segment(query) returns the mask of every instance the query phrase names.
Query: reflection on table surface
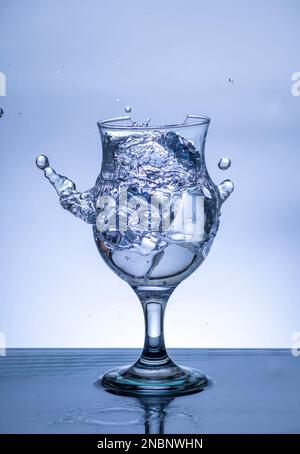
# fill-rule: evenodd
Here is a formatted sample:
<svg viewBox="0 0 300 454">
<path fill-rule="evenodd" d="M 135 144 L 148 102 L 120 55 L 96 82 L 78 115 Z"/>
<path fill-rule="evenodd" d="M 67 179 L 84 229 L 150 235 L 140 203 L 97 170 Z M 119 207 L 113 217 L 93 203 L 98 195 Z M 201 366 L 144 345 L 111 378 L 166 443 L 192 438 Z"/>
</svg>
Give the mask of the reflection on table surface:
<svg viewBox="0 0 300 454">
<path fill-rule="evenodd" d="M 170 433 L 300 433 L 300 395 L 299 391 L 300 375 L 300 357 L 294 357 L 289 350 L 219 350 L 181 349 L 169 350 L 176 362 L 198 368 L 207 374 L 213 382 L 201 393 L 175 398 L 160 398 L 150 397 L 138 398 L 113 395 L 94 385 L 97 377 L 109 368 L 134 362 L 140 351 L 135 349 L 9 349 L 6 357 L 0 357 L 0 433 L 136 433 L 157 434 Z"/>
</svg>

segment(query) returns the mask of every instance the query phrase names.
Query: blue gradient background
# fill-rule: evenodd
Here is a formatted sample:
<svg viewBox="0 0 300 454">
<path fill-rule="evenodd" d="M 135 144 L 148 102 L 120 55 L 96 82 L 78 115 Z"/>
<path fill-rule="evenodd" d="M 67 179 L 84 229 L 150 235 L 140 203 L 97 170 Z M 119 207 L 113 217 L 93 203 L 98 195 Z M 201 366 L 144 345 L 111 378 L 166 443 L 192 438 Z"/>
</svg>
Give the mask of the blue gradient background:
<svg viewBox="0 0 300 454">
<path fill-rule="evenodd" d="M 129 286 L 111 272 L 100 258 L 93 242 L 91 228 L 62 210 L 55 193 L 34 165 L 36 154 L 47 154 L 56 170 L 71 177 L 82 190 L 92 186 L 99 172 L 101 160 L 101 148 L 96 122 L 100 118 L 121 115 L 126 104 L 132 105 L 135 120 L 144 121 L 149 115 L 155 123 L 183 120 L 187 112 L 212 116 L 206 151 L 208 168 L 215 182 L 231 177 L 237 189 L 223 207 L 220 229 L 210 254 L 203 266 L 179 286 L 172 296 L 167 310 L 166 325 L 167 346 L 180 347 L 290 347 L 292 334 L 300 328 L 299 230 L 300 98 L 291 95 L 291 74 L 300 70 L 299 47 L 300 4 L 297 0 L 231 1 L 139 1 L 59 0 L 0 0 L 0 70 L 7 76 L 7 96 L 0 98 L 5 113 L 0 122 L 1 179 L 1 284 L 0 329 L 6 336 L 8 347 L 86 347 L 141 346 L 143 339 L 143 317 L 138 301 Z M 233 164 L 227 173 L 218 169 L 217 162 L 222 155 L 231 157 Z"/>
</svg>

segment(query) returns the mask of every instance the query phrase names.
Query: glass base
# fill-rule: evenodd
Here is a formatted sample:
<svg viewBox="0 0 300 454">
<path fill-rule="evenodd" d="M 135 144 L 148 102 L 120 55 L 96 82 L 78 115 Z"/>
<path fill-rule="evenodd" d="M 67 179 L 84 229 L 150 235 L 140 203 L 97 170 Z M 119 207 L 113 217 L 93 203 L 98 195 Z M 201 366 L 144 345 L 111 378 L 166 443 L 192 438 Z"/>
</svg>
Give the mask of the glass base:
<svg viewBox="0 0 300 454">
<path fill-rule="evenodd" d="M 162 365 L 148 364 L 140 359 L 134 365 L 121 367 L 110 370 L 100 377 L 100 381 L 106 390 L 116 394 L 132 396 L 177 396 L 189 394 L 201 391 L 208 383 L 208 378 L 202 373 L 196 369 L 180 366 L 178 366 L 169 359 L 166 364 Z"/>
</svg>

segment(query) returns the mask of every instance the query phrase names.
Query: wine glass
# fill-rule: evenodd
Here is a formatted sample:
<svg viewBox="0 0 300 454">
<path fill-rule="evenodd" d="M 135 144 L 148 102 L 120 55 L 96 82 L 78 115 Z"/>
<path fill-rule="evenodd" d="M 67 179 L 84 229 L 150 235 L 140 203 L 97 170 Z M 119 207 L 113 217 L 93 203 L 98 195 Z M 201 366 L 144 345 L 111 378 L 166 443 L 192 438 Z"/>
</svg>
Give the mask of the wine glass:
<svg viewBox="0 0 300 454">
<path fill-rule="evenodd" d="M 77 192 L 74 182 L 58 174 L 50 167 L 48 159 L 44 155 L 37 157 L 37 164 L 57 190 L 62 206 L 92 225 L 95 242 L 102 258 L 111 269 L 131 286 L 141 302 L 145 320 L 145 339 L 142 353 L 134 364 L 116 368 L 105 373 L 100 380 L 104 387 L 113 393 L 137 396 L 175 396 L 201 391 L 208 382 L 207 376 L 195 369 L 177 365 L 169 356 L 165 347 L 163 323 L 167 302 L 179 283 L 197 269 L 206 258 L 218 229 L 221 205 L 233 190 L 233 185 L 228 179 L 218 186 L 213 183 L 206 168 L 204 149 L 210 119 L 204 116 L 188 115 L 184 123 L 159 126 L 133 123 L 129 116 L 97 122 L 102 141 L 103 155 L 101 171 L 93 188 L 83 193 Z"/>
</svg>

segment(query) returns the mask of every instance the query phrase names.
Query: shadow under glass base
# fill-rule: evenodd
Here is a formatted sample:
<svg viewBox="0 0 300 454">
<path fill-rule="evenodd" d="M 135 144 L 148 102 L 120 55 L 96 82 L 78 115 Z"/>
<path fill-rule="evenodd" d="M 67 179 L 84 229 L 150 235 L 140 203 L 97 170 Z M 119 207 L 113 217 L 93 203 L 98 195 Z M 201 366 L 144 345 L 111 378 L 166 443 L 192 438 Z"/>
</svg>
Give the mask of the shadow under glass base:
<svg viewBox="0 0 300 454">
<path fill-rule="evenodd" d="M 208 383 L 208 378 L 202 373 L 195 369 L 176 365 L 173 361 L 168 358 L 167 362 L 162 365 L 148 364 L 140 358 L 134 365 L 120 367 L 110 370 L 100 377 L 100 381 L 104 388 L 112 393 L 131 396 L 177 396 L 189 394 L 201 391 Z"/>
</svg>

